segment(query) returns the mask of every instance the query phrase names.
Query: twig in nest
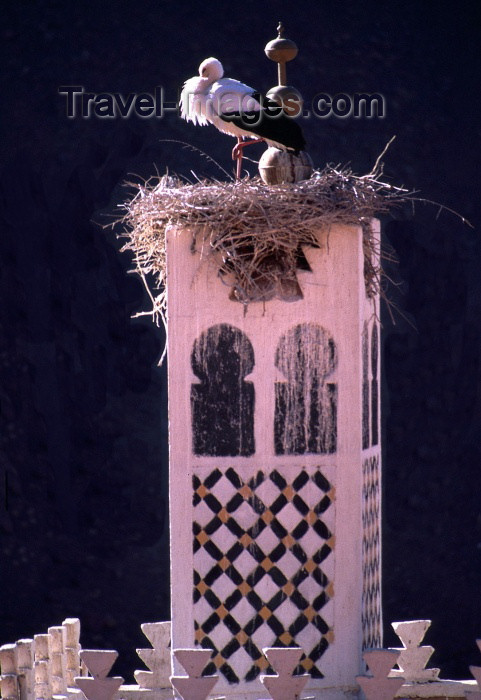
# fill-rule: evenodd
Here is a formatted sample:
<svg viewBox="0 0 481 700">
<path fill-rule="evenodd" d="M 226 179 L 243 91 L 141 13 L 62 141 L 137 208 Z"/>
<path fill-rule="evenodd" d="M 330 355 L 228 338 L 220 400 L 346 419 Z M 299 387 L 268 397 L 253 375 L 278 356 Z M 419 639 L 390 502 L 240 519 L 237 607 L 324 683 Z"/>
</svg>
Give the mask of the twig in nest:
<svg viewBox="0 0 481 700">
<path fill-rule="evenodd" d="M 394 186 L 382 181 L 381 153 L 370 173 L 363 176 L 355 176 L 350 168 L 328 166 L 321 171 L 315 171 L 310 179 L 299 183 L 271 186 L 266 185 L 258 178 L 236 181 L 199 180 L 193 185 L 167 175 L 141 184 L 128 183 L 136 189 L 135 195 L 123 205 L 124 215 L 121 220 L 126 228 L 120 237 L 126 241 L 122 249 L 134 252 L 135 267 L 149 294 L 152 304 L 151 314 L 156 322 L 165 321 L 166 305 L 166 266 L 165 231 L 169 225 L 184 227 L 192 236 L 192 250 L 201 250 L 202 255 L 214 261 L 224 281 L 231 280 L 231 296 L 246 304 L 293 292 L 302 246 L 318 246 L 318 232 L 335 224 L 360 225 L 363 231 L 364 271 L 367 294 L 372 297 L 379 293 L 385 298 L 382 266 L 375 261 L 380 258 L 392 259 L 392 254 L 380 250 L 380 242 L 374 238 L 370 223 L 373 217 L 388 212 L 408 202 L 423 201 L 404 188 Z M 153 286 L 147 282 L 151 275 L 155 281 Z"/>
</svg>

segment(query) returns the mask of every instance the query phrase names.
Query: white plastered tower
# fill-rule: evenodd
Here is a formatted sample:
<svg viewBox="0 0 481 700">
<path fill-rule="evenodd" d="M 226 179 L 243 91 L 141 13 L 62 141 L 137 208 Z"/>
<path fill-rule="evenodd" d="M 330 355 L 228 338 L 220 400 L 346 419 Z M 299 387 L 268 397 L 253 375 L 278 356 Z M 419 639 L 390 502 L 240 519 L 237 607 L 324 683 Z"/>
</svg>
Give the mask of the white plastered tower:
<svg viewBox="0 0 481 700">
<path fill-rule="evenodd" d="M 208 262 L 191 250 L 192 234 L 188 229 L 169 228 L 167 236 L 172 648 L 212 648 L 212 660 L 207 670 L 220 676 L 214 694 L 250 699 L 266 696 L 258 677 L 269 669 L 261 648 L 273 646 L 300 646 L 305 653 L 298 672 L 309 672 L 312 677 L 304 694 L 318 698 L 335 698 L 357 693 L 355 678 L 362 670 L 362 649 L 382 646 L 381 583 L 379 337 L 379 297 L 366 294 L 362 227 L 336 225 L 318 233 L 319 248 L 303 248 L 311 270 L 299 270 L 297 277 L 303 296 L 292 303 L 276 299 L 244 305 L 229 298 L 229 288 Z M 379 238 L 378 222 L 372 221 L 375 237 Z"/>
</svg>

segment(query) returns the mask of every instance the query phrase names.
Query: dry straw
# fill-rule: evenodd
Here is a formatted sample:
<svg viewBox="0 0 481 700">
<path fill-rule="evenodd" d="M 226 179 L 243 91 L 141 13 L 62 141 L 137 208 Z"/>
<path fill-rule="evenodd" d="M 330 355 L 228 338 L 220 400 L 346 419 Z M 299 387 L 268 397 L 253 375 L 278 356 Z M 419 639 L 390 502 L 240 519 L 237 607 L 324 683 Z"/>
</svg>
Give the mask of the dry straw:
<svg viewBox="0 0 481 700">
<path fill-rule="evenodd" d="M 171 225 L 181 227 L 191 238 L 191 251 L 200 250 L 204 259 L 213 263 L 224 282 L 232 287 L 230 297 L 244 304 L 276 297 L 293 301 L 302 295 L 297 283 L 296 272 L 305 262 L 301 246 L 318 246 L 319 231 L 328 229 L 332 224 L 361 225 L 363 233 L 366 290 L 370 296 L 382 291 L 383 273 L 379 255 L 380 243 L 374 236 L 370 225 L 371 219 L 407 201 L 409 194 L 406 190 L 389 185 L 379 179 L 382 174 L 378 160 L 372 172 L 364 176 L 355 176 L 349 168 L 327 167 L 321 171 L 315 171 L 310 179 L 299 183 L 269 186 L 256 177 L 235 182 L 204 180 L 191 184 L 169 176 L 134 185 L 136 192 L 124 205 L 124 231 L 120 236 L 126 240 L 123 250 L 133 251 L 136 272 L 141 276 L 152 302 L 152 309 L 139 315 L 151 314 L 158 323 L 160 318 L 165 321 L 166 299 L 166 266 L 165 231 Z"/>
</svg>

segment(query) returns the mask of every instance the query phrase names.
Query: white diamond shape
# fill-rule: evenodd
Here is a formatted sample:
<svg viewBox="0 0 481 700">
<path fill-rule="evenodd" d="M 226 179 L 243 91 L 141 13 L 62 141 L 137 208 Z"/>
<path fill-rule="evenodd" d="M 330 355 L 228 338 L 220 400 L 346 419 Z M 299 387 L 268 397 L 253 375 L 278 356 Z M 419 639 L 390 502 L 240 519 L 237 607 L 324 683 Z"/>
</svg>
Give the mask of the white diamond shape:
<svg viewBox="0 0 481 700">
<path fill-rule="evenodd" d="M 223 553 L 226 553 L 238 539 L 235 535 L 233 535 L 227 527 L 222 526 L 211 535 L 210 534 L 210 538 L 217 546 Z"/>
<path fill-rule="evenodd" d="M 215 516 L 215 514 L 207 505 L 203 499 L 194 507 L 194 519 L 201 527 L 205 527 Z"/>
<path fill-rule="evenodd" d="M 206 576 L 216 564 L 216 560 L 211 557 L 202 547 L 194 555 L 194 569 L 197 571 L 201 578 L 205 578 Z"/>
<path fill-rule="evenodd" d="M 325 543 L 324 539 L 320 537 L 312 527 L 309 527 L 305 534 L 299 541 L 303 549 L 308 557 L 312 557 L 323 545 Z"/>
<path fill-rule="evenodd" d="M 237 676 L 242 680 L 247 674 L 253 664 L 253 661 L 249 654 L 241 647 L 228 659 L 226 660 L 228 664 L 232 667 Z"/>
<path fill-rule="evenodd" d="M 268 477 L 255 491 L 256 496 L 268 507 L 276 500 L 280 493 L 279 489 Z"/>
<path fill-rule="evenodd" d="M 299 613 L 298 608 L 294 605 L 290 599 L 286 599 L 275 611 L 275 615 L 286 629 L 294 622 L 297 617 Z"/>
<path fill-rule="evenodd" d="M 232 484 L 230 480 L 224 476 L 223 476 L 210 488 L 210 492 L 221 502 L 219 503 L 225 504 L 234 496 L 237 491 L 236 487 Z"/>
<path fill-rule="evenodd" d="M 312 603 L 317 596 L 322 592 L 322 587 L 309 575 L 298 587 L 299 591 L 309 603 Z"/>
<path fill-rule="evenodd" d="M 298 572 L 302 565 L 296 557 L 288 550 L 281 558 L 277 563 L 277 567 L 282 571 L 286 578 L 290 579 Z"/>
<path fill-rule="evenodd" d="M 221 601 L 225 601 L 229 596 L 237 587 L 233 582 L 226 574 L 222 574 L 220 577 L 215 580 L 211 586 L 211 588 L 216 595 Z"/>
<path fill-rule="evenodd" d="M 308 506 L 312 510 L 323 499 L 326 494 L 311 480 L 310 480 L 297 492 L 302 499 Z"/>
<path fill-rule="evenodd" d="M 279 591 L 279 587 L 274 583 L 267 573 L 255 586 L 255 592 L 264 603 L 266 603 Z"/>
<path fill-rule="evenodd" d="M 256 567 L 257 563 L 256 561 L 249 552 L 248 549 L 246 549 L 234 560 L 233 565 L 240 575 L 245 579 L 249 576 Z"/>
<path fill-rule="evenodd" d="M 202 595 L 194 605 L 194 617 L 200 626 L 205 623 L 205 622 L 211 615 L 214 612 L 213 609 Z"/>
<path fill-rule="evenodd" d="M 220 650 L 225 646 L 231 641 L 233 636 L 231 631 L 221 621 L 208 635 L 216 647 Z"/>
<path fill-rule="evenodd" d="M 309 623 L 295 636 L 295 641 L 297 645 L 301 647 L 306 655 L 309 655 L 312 650 L 319 642 L 322 637 L 322 635 L 316 628 L 313 624 Z"/>
<path fill-rule="evenodd" d="M 246 597 L 242 597 L 238 604 L 229 612 L 242 628 L 256 615 L 255 610 L 249 602 Z"/>
<path fill-rule="evenodd" d="M 235 520 L 238 525 L 246 531 L 255 524 L 259 517 L 254 511 L 247 501 L 244 501 L 232 514 L 233 519 Z"/>
<path fill-rule="evenodd" d="M 255 542 L 258 544 L 262 551 L 267 555 L 279 544 L 279 538 L 275 534 L 270 527 L 266 527 L 256 538 Z"/>
<path fill-rule="evenodd" d="M 270 629 L 267 624 L 262 624 L 253 634 L 251 638 L 253 642 L 260 651 L 262 648 L 271 646 L 274 644 L 276 637 L 275 633 Z"/>
<path fill-rule="evenodd" d="M 302 519 L 302 516 L 292 504 L 288 503 L 276 516 L 277 520 L 283 525 L 288 532 L 291 532 Z"/>
</svg>

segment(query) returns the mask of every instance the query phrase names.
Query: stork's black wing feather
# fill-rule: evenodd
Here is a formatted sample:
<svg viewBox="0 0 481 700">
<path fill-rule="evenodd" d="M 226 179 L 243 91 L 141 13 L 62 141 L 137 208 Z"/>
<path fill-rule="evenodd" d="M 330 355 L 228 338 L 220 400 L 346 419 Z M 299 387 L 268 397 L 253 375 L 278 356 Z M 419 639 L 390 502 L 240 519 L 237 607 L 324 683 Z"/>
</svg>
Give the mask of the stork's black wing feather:
<svg viewBox="0 0 481 700">
<path fill-rule="evenodd" d="M 261 105 L 261 110 L 257 111 L 231 112 L 218 115 L 222 120 L 233 124 L 255 135 L 284 145 L 288 150 L 292 150 L 297 154 L 305 148 L 306 143 L 301 128 L 292 117 L 287 116 L 281 107 L 273 101 L 254 92 L 253 96 Z"/>
</svg>

